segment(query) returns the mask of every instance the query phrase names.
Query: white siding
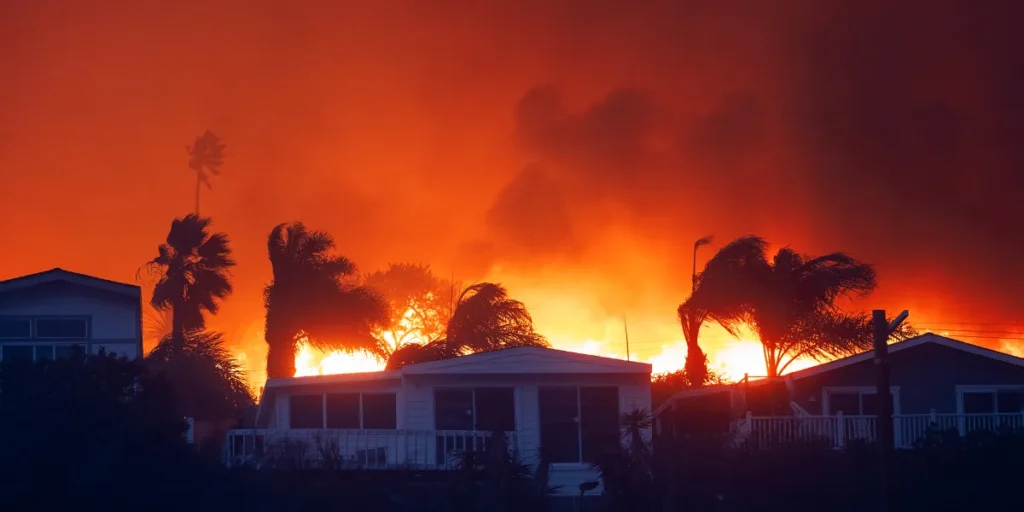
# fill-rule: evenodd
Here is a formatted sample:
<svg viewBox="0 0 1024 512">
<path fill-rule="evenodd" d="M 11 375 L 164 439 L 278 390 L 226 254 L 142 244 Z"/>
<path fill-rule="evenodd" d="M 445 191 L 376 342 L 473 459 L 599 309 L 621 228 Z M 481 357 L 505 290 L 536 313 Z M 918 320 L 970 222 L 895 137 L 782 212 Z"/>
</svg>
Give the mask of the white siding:
<svg viewBox="0 0 1024 512">
<path fill-rule="evenodd" d="M 60 293 L 43 296 L 32 294 L 0 305 L 0 315 L 74 315 L 91 316 L 92 339 L 96 341 L 113 340 L 136 340 L 139 335 L 138 330 L 140 321 L 138 306 L 129 298 L 115 299 L 105 294 L 88 292 L 85 287 L 69 287 Z"/>
<path fill-rule="evenodd" d="M 538 461 L 538 451 L 540 444 L 539 406 L 538 397 L 538 385 L 523 385 L 516 388 L 516 404 L 517 440 L 522 460 L 527 463 L 535 465 Z"/>
<path fill-rule="evenodd" d="M 399 428 L 407 430 L 435 430 L 433 407 L 433 388 L 429 386 L 416 385 L 406 382 L 402 384 L 405 397 L 404 403 L 405 409 L 404 415 L 405 421 L 405 426 L 399 424 Z"/>
</svg>

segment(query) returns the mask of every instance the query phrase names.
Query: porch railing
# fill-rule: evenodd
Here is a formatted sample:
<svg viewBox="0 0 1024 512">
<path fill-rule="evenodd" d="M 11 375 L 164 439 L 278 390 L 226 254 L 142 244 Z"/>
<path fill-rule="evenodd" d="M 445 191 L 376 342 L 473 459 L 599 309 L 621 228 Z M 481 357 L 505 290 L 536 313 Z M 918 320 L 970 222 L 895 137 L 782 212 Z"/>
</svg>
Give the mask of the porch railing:
<svg viewBox="0 0 1024 512">
<path fill-rule="evenodd" d="M 844 448 L 853 443 L 874 441 L 877 431 L 877 416 L 853 416 L 840 413 L 833 416 L 754 416 L 749 413 L 744 418 L 734 423 L 737 444 L 758 448 L 767 448 L 783 444 L 818 442 L 836 448 Z M 964 436 L 977 431 L 1001 432 L 1010 429 L 1024 429 L 1024 413 L 972 414 L 940 414 L 933 412 L 927 414 L 913 414 L 893 415 L 893 422 L 896 448 L 911 448 L 932 432 L 952 431 Z"/>
<path fill-rule="evenodd" d="M 518 454 L 516 432 L 505 432 L 503 440 L 495 439 L 491 432 L 475 431 L 364 430 L 350 429 L 236 429 L 228 431 L 224 451 L 225 464 L 229 466 L 350 469 L 418 469 L 445 470 L 458 468 L 461 457 L 468 453 L 481 453 L 499 447 L 493 443 L 503 443 L 512 454 Z"/>
</svg>

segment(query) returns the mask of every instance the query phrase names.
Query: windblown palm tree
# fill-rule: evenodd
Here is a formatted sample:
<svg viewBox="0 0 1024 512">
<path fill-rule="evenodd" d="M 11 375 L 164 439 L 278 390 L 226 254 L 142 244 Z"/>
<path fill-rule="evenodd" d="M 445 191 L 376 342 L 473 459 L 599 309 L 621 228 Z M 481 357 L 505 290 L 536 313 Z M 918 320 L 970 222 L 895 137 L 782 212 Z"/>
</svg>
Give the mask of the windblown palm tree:
<svg viewBox="0 0 1024 512">
<path fill-rule="evenodd" d="M 396 369 L 406 364 L 437 360 L 461 355 L 522 346 L 550 346 L 545 338 L 534 330 L 531 316 L 523 303 L 510 298 L 505 288 L 496 283 L 479 283 L 468 287 L 461 293 L 445 330 L 445 338 L 425 344 L 409 344 L 396 350 L 388 362 L 387 369 Z"/>
<path fill-rule="evenodd" d="M 699 386 L 707 381 L 707 359 L 698 342 L 701 328 L 709 320 L 723 320 L 737 317 L 741 313 L 743 304 L 741 298 L 746 296 L 764 259 L 767 243 L 759 237 L 747 236 L 733 241 L 721 249 L 707 262 L 703 271 L 694 274 L 691 295 L 678 307 L 677 312 L 687 346 L 687 355 L 685 370 L 688 381 Z M 697 248 L 710 242 L 710 236 L 697 241 L 694 246 L 694 259 Z"/>
<path fill-rule="evenodd" d="M 302 338 L 315 348 L 353 351 L 364 350 L 372 352 L 378 348 L 373 332 L 388 324 L 389 311 L 385 300 L 373 290 L 356 284 L 356 265 L 343 256 L 330 254 L 334 247 L 334 240 L 327 232 L 309 231 L 300 223 L 277 225 L 269 235 L 268 250 L 274 278 L 264 289 L 264 298 L 266 309 L 267 372 L 269 378 L 290 377 L 295 373 L 294 359 L 297 344 Z"/>
<path fill-rule="evenodd" d="M 744 237 L 731 243 L 716 254 L 699 277 L 698 289 L 684 305 L 691 310 L 704 311 L 708 318 L 716 321 L 733 335 L 743 323 L 754 331 L 762 344 L 768 376 L 773 377 L 782 373 L 795 360 L 802 357 L 822 359 L 848 354 L 871 347 L 870 329 L 864 314 L 850 314 L 843 311 L 836 302 L 843 297 L 857 297 L 869 294 L 876 286 L 875 272 L 872 267 L 842 253 L 834 253 L 818 257 L 803 256 L 789 248 L 782 248 L 770 262 L 765 252 L 767 244 L 759 237 Z"/>
<path fill-rule="evenodd" d="M 159 274 L 159 279 L 154 287 L 151 305 L 159 311 L 171 310 L 171 338 L 177 342 L 181 342 L 186 332 L 205 328 L 204 312 L 216 315 L 219 309 L 219 303 L 232 292 L 229 269 L 235 265 L 227 236 L 223 233 L 208 233 L 210 219 L 191 214 L 173 221 L 165 243 L 158 247 L 158 256 L 148 263 L 150 270 Z"/>
<path fill-rule="evenodd" d="M 195 214 L 199 215 L 200 196 L 201 184 L 205 184 L 209 190 L 212 186 L 208 174 L 220 175 L 220 168 L 223 163 L 225 145 L 217 135 L 208 130 L 201 135 L 197 137 L 192 145 L 185 147 L 189 157 L 188 165 L 196 174 L 196 187 L 195 194 L 196 205 Z"/>
</svg>

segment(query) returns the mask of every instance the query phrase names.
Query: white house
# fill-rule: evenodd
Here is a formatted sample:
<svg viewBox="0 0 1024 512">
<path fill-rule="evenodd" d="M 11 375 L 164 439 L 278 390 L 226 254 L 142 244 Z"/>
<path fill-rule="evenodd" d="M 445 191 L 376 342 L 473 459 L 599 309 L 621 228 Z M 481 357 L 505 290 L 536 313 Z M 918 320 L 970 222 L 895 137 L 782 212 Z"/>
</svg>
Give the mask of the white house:
<svg viewBox="0 0 1024 512">
<path fill-rule="evenodd" d="M 650 365 L 539 347 L 521 347 L 405 366 L 401 370 L 267 380 L 261 400 L 255 430 L 231 431 L 226 449 L 229 464 L 247 463 L 272 454 L 274 441 L 281 447 L 295 439 L 307 459 L 323 458 L 325 446 L 346 467 L 389 469 L 396 468 L 449 469 L 455 465 L 453 455 L 468 448 L 483 448 L 494 431 L 505 431 L 511 447 L 524 462 L 536 464 L 543 445 L 550 465 L 550 482 L 564 494 L 578 494 L 579 483 L 598 479 L 589 463 L 620 441 L 620 415 L 635 409 L 651 409 Z"/>
<path fill-rule="evenodd" d="M 0 359 L 38 359 L 60 357 L 70 354 L 77 348 L 91 354 L 97 353 L 101 350 L 130 358 L 142 357 L 142 333 L 141 292 L 138 286 L 116 282 L 56 268 L 48 271 L 0 281 Z"/>
</svg>

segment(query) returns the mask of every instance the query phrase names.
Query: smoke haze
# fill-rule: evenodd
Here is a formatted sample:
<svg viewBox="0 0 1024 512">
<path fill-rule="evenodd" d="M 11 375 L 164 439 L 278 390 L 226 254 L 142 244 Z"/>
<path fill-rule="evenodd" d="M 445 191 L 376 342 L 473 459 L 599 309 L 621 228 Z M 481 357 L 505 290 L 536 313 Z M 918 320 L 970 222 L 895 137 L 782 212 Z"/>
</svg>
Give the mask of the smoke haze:
<svg viewBox="0 0 1024 512">
<path fill-rule="evenodd" d="M 154 255 L 172 220 L 192 209 L 194 176 L 187 167 L 184 146 L 208 127 L 229 144 L 223 172 L 202 195 L 202 212 L 231 237 L 238 261 L 234 293 L 212 324 L 241 345 L 254 343 L 263 314 L 261 290 L 270 277 L 265 236 L 279 222 L 298 220 L 336 235 L 339 249 L 368 272 L 399 261 L 430 263 L 442 277 L 501 280 L 533 310 L 539 326 L 557 331 L 571 317 L 578 340 L 608 337 L 623 314 L 630 315 L 630 338 L 641 352 L 658 353 L 658 343 L 681 339 L 673 311 L 689 290 L 692 242 L 712 232 L 718 243 L 751 232 L 811 254 L 843 250 L 877 266 L 880 288 L 862 307 L 909 308 L 917 324 L 1023 323 L 1024 273 L 1017 265 L 1024 240 L 1020 203 L 1024 157 L 1024 34 L 1013 25 L 1024 18 L 1024 4 L 1010 0 L 905 2 L 865 1 L 517 1 L 355 2 L 183 1 L 13 1 L 0 3 L 0 213 L 5 231 L 0 247 L 0 279 L 58 266 L 131 283 L 139 266 Z"/>
</svg>

